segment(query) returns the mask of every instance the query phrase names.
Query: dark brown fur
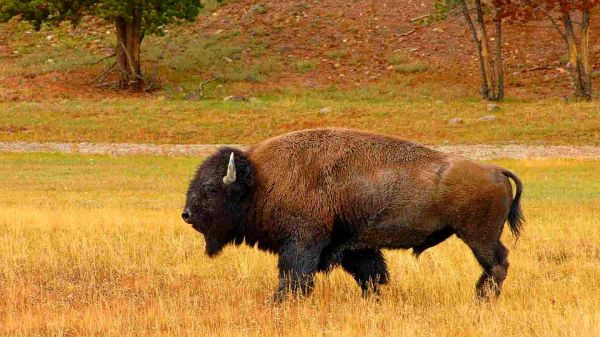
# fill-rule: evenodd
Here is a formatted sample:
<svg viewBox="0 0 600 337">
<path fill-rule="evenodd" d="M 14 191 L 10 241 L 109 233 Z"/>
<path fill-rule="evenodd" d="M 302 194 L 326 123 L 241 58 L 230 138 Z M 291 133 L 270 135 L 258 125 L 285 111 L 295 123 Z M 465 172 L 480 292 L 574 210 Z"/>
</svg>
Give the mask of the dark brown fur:
<svg viewBox="0 0 600 337">
<path fill-rule="evenodd" d="M 498 295 L 508 267 L 507 250 L 499 240 L 504 224 L 508 220 L 513 233 L 518 236 L 522 220 L 519 203 L 522 187 L 518 178 L 511 172 L 495 166 L 441 153 L 398 138 L 345 129 L 317 129 L 294 132 L 267 140 L 252 147 L 245 152 L 224 148 L 201 165 L 189 189 L 186 207 L 193 215 L 189 222 L 206 236 L 208 255 L 215 255 L 229 242 L 245 243 L 279 254 L 280 283 L 275 297 L 282 299 L 288 290 L 308 292 L 312 289 L 314 272 L 328 270 L 339 264 L 353 275 L 364 292 L 387 282 L 388 275 L 381 249 L 412 249 L 416 256 L 455 234 L 469 246 L 484 269 L 476 288 L 480 298 L 492 294 Z M 225 174 L 230 152 L 235 152 L 238 178 L 232 186 L 223 186 L 221 179 Z M 517 188 L 515 198 L 508 178 L 512 178 Z"/>
</svg>

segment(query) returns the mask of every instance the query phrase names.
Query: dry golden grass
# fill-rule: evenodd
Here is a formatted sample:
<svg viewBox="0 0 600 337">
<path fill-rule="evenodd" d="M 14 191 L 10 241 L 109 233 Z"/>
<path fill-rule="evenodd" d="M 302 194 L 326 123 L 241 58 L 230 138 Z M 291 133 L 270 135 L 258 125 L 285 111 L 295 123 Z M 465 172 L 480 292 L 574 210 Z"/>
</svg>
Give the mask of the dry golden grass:
<svg viewBox="0 0 600 337">
<path fill-rule="evenodd" d="M 309 298 L 289 301 L 279 306 L 267 303 L 276 281 L 275 257 L 248 247 L 228 248 L 216 260 L 203 256 L 203 239 L 178 218 L 187 180 L 198 160 L 186 158 L 72 156 L 66 155 L 0 155 L 0 336 L 412 336 L 600 336 L 600 162 L 571 160 L 505 161 L 500 163 L 518 172 L 525 183 L 524 207 L 528 218 L 524 237 L 517 243 L 507 234 L 504 241 L 511 250 L 511 267 L 501 299 L 483 305 L 474 300 L 474 285 L 480 273 L 480 269 L 468 248 L 455 238 L 427 252 L 417 261 L 407 251 L 386 252 L 392 276 L 390 285 L 384 287 L 380 301 L 362 299 L 358 288 L 349 276 L 338 270 L 327 276 L 319 275 L 314 295 Z"/>
</svg>

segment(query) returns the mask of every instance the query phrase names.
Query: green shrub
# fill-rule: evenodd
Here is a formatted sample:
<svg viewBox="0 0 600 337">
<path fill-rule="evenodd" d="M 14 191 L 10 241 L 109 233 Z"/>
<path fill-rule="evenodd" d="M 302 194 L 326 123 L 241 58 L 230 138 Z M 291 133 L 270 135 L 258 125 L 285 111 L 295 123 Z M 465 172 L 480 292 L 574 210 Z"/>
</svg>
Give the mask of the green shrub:
<svg viewBox="0 0 600 337">
<path fill-rule="evenodd" d="M 416 63 L 398 64 L 394 66 L 394 70 L 398 73 L 405 74 L 410 74 L 426 72 L 428 70 L 428 66 L 426 63 L 422 62 L 414 62 Z"/>
<path fill-rule="evenodd" d="M 311 60 L 302 60 L 295 63 L 295 70 L 301 73 L 306 73 L 315 70 L 317 65 L 315 61 Z"/>
</svg>

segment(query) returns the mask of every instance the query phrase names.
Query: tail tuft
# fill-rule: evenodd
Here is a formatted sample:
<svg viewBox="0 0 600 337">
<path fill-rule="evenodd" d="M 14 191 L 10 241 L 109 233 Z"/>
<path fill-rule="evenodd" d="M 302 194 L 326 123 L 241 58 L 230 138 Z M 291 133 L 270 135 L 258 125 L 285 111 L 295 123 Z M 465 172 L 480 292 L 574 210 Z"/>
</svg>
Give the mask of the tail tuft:
<svg viewBox="0 0 600 337">
<path fill-rule="evenodd" d="M 508 216 L 508 221 L 512 234 L 518 239 L 520 235 L 525 219 L 521 208 L 520 201 L 523 189 L 522 183 L 518 177 L 512 172 L 508 170 L 503 169 L 502 172 L 504 175 L 510 178 L 514 181 L 516 188 L 516 192 L 512 202 L 510 210 Z"/>
</svg>

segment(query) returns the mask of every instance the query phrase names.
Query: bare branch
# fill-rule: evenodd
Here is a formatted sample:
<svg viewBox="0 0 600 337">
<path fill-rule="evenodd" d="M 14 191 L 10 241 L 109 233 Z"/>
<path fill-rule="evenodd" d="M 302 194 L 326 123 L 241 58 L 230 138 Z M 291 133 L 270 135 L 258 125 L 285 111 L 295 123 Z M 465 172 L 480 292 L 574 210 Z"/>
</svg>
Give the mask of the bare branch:
<svg viewBox="0 0 600 337">
<path fill-rule="evenodd" d="M 408 21 L 413 22 L 419 21 L 423 19 L 427 18 L 431 16 L 431 14 L 426 14 L 424 15 L 423 15 L 413 18 Z"/>
<path fill-rule="evenodd" d="M 546 10 L 543 6 L 537 6 L 530 0 L 525 0 L 526 3 L 535 10 L 536 10 L 540 12 L 551 22 L 552 26 L 561 36 L 566 43 L 568 43 L 567 37 L 565 33 L 561 30 L 560 25 L 549 12 L 550 11 Z"/>
<path fill-rule="evenodd" d="M 527 69 L 521 70 L 521 73 L 531 72 L 545 70 L 550 70 L 555 69 L 554 67 L 550 66 L 537 66 L 539 67 L 535 67 Z"/>
<path fill-rule="evenodd" d="M 112 70 L 116 64 L 116 62 L 114 62 L 109 66 L 100 74 L 95 78 L 86 84 L 98 83 L 99 81 L 99 83 L 103 82 L 106 77 Z"/>
<path fill-rule="evenodd" d="M 89 64 L 91 65 L 95 65 L 105 60 L 116 56 L 116 53 L 113 53 L 109 55 L 101 58 L 98 60 L 91 63 Z"/>
<path fill-rule="evenodd" d="M 398 34 L 396 35 L 399 37 L 403 37 L 408 36 L 416 32 L 416 29 L 413 29 L 409 31 L 404 33 Z"/>
<path fill-rule="evenodd" d="M 561 36 L 564 40 L 564 41 L 568 43 L 567 37 L 565 33 L 561 30 L 560 26 L 558 23 L 547 10 L 543 10 L 543 12 L 545 15 L 550 21 L 555 29 Z"/>
</svg>

